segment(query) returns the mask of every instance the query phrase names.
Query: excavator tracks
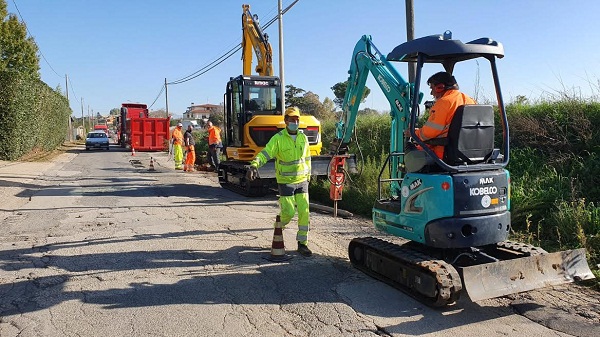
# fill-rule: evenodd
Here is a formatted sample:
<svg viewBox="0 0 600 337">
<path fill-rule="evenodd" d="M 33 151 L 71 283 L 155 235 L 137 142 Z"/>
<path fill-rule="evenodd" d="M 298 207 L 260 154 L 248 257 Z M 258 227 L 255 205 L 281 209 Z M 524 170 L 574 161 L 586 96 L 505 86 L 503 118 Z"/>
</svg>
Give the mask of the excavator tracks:
<svg viewBox="0 0 600 337">
<path fill-rule="evenodd" d="M 259 197 L 267 195 L 270 190 L 269 186 L 265 186 L 264 181 L 257 179 L 253 181 L 248 181 L 246 178 L 246 173 L 247 169 L 243 163 L 232 161 L 223 161 L 219 166 L 218 172 L 220 185 L 224 188 L 232 191 L 238 194 L 248 197 Z"/>
<path fill-rule="evenodd" d="M 408 294 L 418 300 L 432 307 L 442 307 L 455 302 L 459 299 L 462 286 L 460 277 L 456 269 L 446 261 L 434 259 L 423 253 L 373 237 L 354 238 L 349 245 L 349 257 L 353 266 L 367 274 L 380 280 Z"/>
</svg>

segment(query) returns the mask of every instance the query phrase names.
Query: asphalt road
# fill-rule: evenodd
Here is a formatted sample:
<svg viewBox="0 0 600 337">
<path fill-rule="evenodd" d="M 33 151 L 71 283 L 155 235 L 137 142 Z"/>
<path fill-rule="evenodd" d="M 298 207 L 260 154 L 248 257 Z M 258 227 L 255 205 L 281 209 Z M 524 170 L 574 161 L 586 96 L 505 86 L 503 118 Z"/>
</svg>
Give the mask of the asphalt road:
<svg viewBox="0 0 600 337">
<path fill-rule="evenodd" d="M 374 230 L 369 219 L 344 219 L 321 213 L 311 212 L 310 246 L 314 253 L 313 258 L 304 258 L 295 253 L 295 221 L 283 233 L 292 260 L 284 263 L 273 263 L 265 259 L 269 254 L 273 236 L 272 224 L 278 208 L 275 195 L 253 200 L 220 188 L 214 173 L 185 173 L 173 170 L 173 164 L 164 153 L 130 153 L 116 148 L 106 151 L 84 151 L 80 146 L 47 163 L 29 163 L 0 162 L 0 316 L 0 336 L 411 336 L 571 336 L 562 328 L 523 316 L 510 305 L 512 299 L 502 298 L 473 303 L 465 299 L 446 309 L 434 310 L 354 269 L 347 259 L 347 246 L 351 238 L 359 236 L 384 236 Z M 149 171 L 150 155 L 156 159 L 155 171 Z"/>
</svg>

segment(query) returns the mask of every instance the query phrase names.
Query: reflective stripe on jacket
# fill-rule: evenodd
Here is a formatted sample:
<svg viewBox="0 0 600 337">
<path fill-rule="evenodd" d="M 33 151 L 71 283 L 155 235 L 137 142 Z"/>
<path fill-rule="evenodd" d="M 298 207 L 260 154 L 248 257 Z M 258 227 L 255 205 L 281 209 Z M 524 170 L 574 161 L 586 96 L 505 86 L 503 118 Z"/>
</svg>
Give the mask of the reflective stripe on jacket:
<svg viewBox="0 0 600 337">
<path fill-rule="evenodd" d="M 276 179 L 278 184 L 294 184 L 309 180 L 311 169 L 311 159 L 308 139 L 304 133 L 299 129 L 295 140 L 290 136 L 286 128 L 273 136 L 266 145 L 264 149 L 256 156 L 251 165 L 258 168 L 262 166 L 271 159 L 275 158 Z"/>
</svg>

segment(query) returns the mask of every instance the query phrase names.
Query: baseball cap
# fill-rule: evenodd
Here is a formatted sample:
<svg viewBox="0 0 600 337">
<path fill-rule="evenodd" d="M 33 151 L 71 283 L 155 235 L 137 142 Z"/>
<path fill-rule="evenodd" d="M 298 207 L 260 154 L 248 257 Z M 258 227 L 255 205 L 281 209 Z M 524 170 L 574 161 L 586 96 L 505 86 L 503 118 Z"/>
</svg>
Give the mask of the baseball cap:
<svg viewBox="0 0 600 337">
<path fill-rule="evenodd" d="M 295 116 L 300 117 L 300 112 L 298 108 L 296 107 L 288 107 L 285 111 L 285 116 Z"/>
</svg>

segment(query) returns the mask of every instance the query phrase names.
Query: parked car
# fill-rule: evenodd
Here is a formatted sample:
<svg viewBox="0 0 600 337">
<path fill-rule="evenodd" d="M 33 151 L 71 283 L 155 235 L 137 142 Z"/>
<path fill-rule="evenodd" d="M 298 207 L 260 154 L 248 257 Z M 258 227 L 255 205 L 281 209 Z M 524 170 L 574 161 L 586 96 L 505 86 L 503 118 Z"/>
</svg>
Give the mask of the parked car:
<svg viewBox="0 0 600 337">
<path fill-rule="evenodd" d="M 93 148 L 97 148 L 109 150 L 109 140 L 108 136 L 104 131 L 100 130 L 96 130 L 88 133 L 86 139 L 86 150 L 89 150 Z"/>
</svg>

